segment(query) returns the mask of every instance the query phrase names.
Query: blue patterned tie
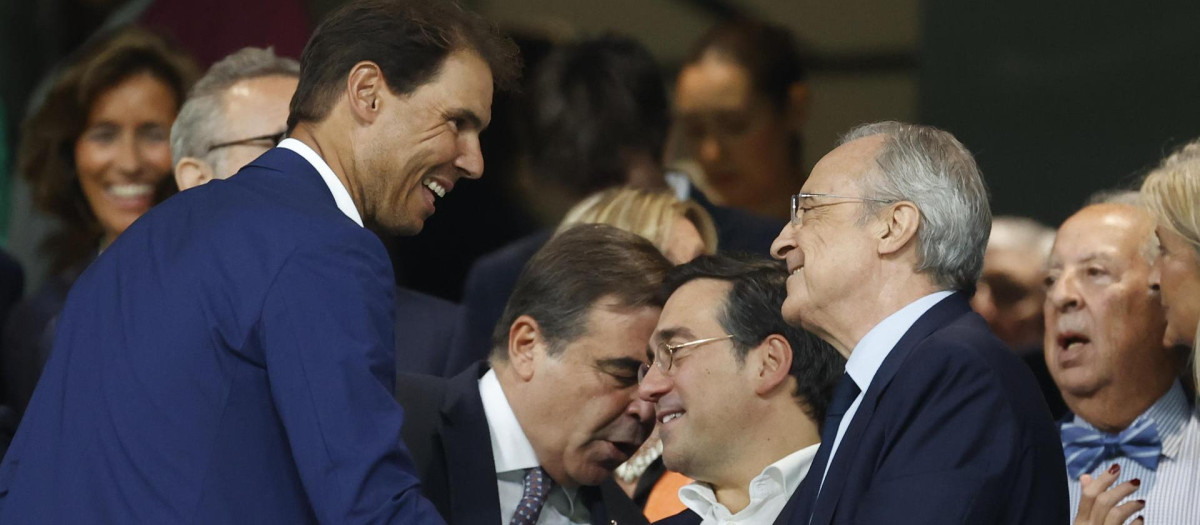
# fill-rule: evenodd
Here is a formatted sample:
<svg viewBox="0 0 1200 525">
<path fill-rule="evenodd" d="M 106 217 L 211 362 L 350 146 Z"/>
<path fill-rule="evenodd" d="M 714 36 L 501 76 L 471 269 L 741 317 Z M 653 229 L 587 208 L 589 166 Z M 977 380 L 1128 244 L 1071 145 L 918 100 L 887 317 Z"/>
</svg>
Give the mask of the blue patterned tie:
<svg viewBox="0 0 1200 525">
<path fill-rule="evenodd" d="M 1116 435 L 1108 434 L 1092 428 L 1072 422 L 1062 423 L 1061 434 L 1070 479 L 1077 479 L 1083 474 L 1091 472 L 1103 462 L 1109 459 L 1124 456 L 1151 470 L 1156 470 L 1161 450 L 1161 440 L 1155 422 L 1148 418 L 1139 418 L 1127 429 Z"/>
<path fill-rule="evenodd" d="M 509 525 L 532 525 L 536 523 L 554 482 L 541 467 L 528 469 L 525 474 L 523 496 Z"/>
</svg>

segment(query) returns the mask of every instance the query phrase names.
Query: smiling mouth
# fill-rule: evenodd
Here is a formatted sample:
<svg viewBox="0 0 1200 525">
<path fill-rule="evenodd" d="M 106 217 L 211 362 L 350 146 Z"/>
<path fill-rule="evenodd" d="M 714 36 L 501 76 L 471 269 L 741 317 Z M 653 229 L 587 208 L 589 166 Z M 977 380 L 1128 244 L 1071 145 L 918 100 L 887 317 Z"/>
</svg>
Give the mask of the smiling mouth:
<svg viewBox="0 0 1200 525">
<path fill-rule="evenodd" d="M 440 199 L 445 197 L 448 192 L 448 190 L 436 181 L 431 179 L 429 180 L 425 180 L 423 184 Z"/>
<path fill-rule="evenodd" d="M 685 411 L 678 411 L 669 413 L 663 416 L 659 419 L 660 423 L 664 424 L 664 425 L 681 417 L 684 415 Z"/>
</svg>

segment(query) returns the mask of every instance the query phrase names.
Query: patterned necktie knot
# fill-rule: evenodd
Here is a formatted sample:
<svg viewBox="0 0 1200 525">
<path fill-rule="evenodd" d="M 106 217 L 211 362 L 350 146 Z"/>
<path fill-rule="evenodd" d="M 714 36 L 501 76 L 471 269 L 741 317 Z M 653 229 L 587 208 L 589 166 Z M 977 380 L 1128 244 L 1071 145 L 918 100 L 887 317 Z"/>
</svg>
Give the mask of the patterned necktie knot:
<svg viewBox="0 0 1200 525">
<path fill-rule="evenodd" d="M 537 522 L 548 495 L 553 487 L 554 482 L 541 467 L 527 469 L 525 476 L 522 499 L 510 521 L 510 525 L 533 525 Z"/>
<path fill-rule="evenodd" d="M 1061 436 L 1069 474 L 1072 479 L 1077 479 L 1083 474 L 1091 472 L 1104 461 L 1119 457 L 1126 457 L 1151 470 L 1156 470 L 1162 446 L 1156 423 L 1148 418 L 1139 418 L 1128 428 L 1118 434 L 1107 434 L 1091 427 L 1071 422 L 1063 423 L 1061 427 Z"/>
</svg>

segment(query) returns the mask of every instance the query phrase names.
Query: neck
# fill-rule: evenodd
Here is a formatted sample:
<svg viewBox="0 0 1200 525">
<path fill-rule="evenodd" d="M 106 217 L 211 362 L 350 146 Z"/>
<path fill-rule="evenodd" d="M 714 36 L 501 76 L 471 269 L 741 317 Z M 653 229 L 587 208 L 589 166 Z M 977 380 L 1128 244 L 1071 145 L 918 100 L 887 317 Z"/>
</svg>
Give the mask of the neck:
<svg viewBox="0 0 1200 525">
<path fill-rule="evenodd" d="M 860 287 L 862 296 L 855 300 L 844 300 L 837 303 L 842 306 L 842 311 L 830 313 L 827 318 L 846 321 L 818 334 L 828 341 L 845 357 L 849 358 L 853 350 L 867 333 L 888 317 L 915 301 L 925 296 L 942 290 L 923 275 L 909 272 L 894 278 L 885 278 L 876 279 L 876 284 Z"/>
<path fill-rule="evenodd" d="M 763 417 L 757 419 L 752 432 L 742 434 L 745 448 L 727 456 L 737 459 L 727 464 L 730 470 L 708 481 L 714 492 L 717 501 L 727 508 L 732 515 L 746 508 L 750 502 L 749 487 L 754 478 L 770 465 L 795 452 L 818 443 L 820 439 L 817 423 L 811 420 L 793 399 L 779 399 L 791 405 L 774 407 Z"/>
<path fill-rule="evenodd" d="M 312 123 L 306 122 L 298 123 L 288 136 L 305 144 L 318 154 L 327 164 L 348 192 L 354 204 L 364 219 L 369 216 L 364 206 L 364 201 L 361 188 L 357 183 L 354 168 L 352 155 L 348 158 L 343 158 L 344 145 L 332 134 L 327 132 L 326 128 L 330 126 L 328 120 L 318 123 Z"/>
<path fill-rule="evenodd" d="M 1152 384 L 1146 385 L 1140 383 L 1126 388 L 1103 388 L 1086 397 L 1074 396 L 1063 390 L 1064 401 L 1072 412 L 1098 429 L 1109 434 L 1119 433 L 1127 428 L 1142 414 L 1166 394 L 1174 382 L 1174 376 L 1157 378 Z"/>
</svg>

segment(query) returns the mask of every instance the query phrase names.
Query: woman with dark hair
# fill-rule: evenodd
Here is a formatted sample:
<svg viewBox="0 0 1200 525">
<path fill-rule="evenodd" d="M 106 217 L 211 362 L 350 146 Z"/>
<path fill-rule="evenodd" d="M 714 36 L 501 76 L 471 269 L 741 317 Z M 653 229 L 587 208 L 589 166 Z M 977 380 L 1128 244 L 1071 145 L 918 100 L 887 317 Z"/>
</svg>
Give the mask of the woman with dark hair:
<svg viewBox="0 0 1200 525">
<path fill-rule="evenodd" d="M 8 398 L 19 411 L 27 404 L 52 345 L 54 321 L 76 276 L 107 246 L 149 208 L 175 192 L 169 137 L 170 126 L 198 71 L 191 59 L 153 34 L 137 28 L 123 28 L 88 45 L 54 82 L 43 104 L 24 122 L 17 157 L 18 172 L 31 184 L 35 206 L 59 220 L 61 229 L 46 239 L 41 248 L 50 261 L 51 276 L 33 295 L 14 310 L 4 329 L 2 366 Z"/>
<path fill-rule="evenodd" d="M 677 79 L 674 104 L 677 121 L 676 136 L 682 148 L 675 156 L 695 161 L 675 166 L 690 173 L 689 164 L 703 172 L 690 174 L 714 203 L 747 210 L 768 217 L 786 218 L 788 207 L 779 204 L 778 196 L 798 192 L 805 178 L 801 147 L 801 128 L 806 119 L 808 96 L 805 72 L 795 40 L 786 29 L 751 20 L 734 20 L 716 26 L 700 38 L 682 68 Z"/>
</svg>

